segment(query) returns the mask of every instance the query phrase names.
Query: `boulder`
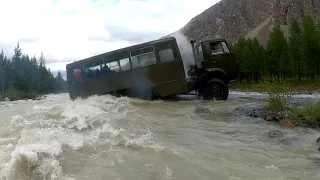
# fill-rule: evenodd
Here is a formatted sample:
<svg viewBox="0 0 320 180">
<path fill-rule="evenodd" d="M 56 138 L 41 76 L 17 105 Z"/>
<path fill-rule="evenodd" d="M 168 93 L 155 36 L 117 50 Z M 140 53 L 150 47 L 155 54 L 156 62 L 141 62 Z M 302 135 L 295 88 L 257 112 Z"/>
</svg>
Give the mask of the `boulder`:
<svg viewBox="0 0 320 180">
<path fill-rule="evenodd" d="M 283 133 L 281 131 L 277 130 L 271 130 L 268 135 L 269 138 L 276 138 L 283 137 Z"/>
<path fill-rule="evenodd" d="M 291 121 L 287 119 L 287 120 L 282 121 L 282 125 L 287 128 L 293 129 L 295 127 Z"/>
<path fill-rule="evenodd" d="M 320 143 L 320 137 L 315 141 L 318 143 Z"/>
</svg>

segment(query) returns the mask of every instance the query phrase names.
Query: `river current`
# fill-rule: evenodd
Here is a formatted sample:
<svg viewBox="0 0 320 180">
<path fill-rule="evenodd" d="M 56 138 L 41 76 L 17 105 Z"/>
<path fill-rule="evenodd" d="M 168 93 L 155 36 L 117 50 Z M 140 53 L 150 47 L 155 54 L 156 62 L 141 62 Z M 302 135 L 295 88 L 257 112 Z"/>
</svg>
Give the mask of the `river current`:
<svg viewBox="0 0 320 180">
<path fill-rule="evenodd" d="M 123 97 L 117 98 L 110 96 L 96 96 L 83 100 L 70 101 L 68 94 L 51 94 L 40 100 L 25 100 L 10 102 L 0 102 L 0 180 L 60 180 L 67 179 L 86 180 L 90 179 L 97 180 L 217 180 L 313 180 L 320 179 L 320 154 L 316 140 L 320 135 L 319 131 L 306 128 L 285 129 L 276 124 L 266 122 L 262 119 L 245 116 L 235 110 L 236 108 L 259 107 L 264 103 L 265 94 L 232 92 L 228 101 L 214 102 L 196 100 L 191 96 L 180 96 L 171 100 L 151 102 Z M 315 101 L 320 101 L 320 94 L 294 96 L 298 102 Z M 270 130 L 279 130 L 283 132 L 283 137 L 271 139 L 267 136 Z M 198 114 L 193 110 L 197 107 L 204 107 L 210 110 L 212 114 Z"/>
</svg>

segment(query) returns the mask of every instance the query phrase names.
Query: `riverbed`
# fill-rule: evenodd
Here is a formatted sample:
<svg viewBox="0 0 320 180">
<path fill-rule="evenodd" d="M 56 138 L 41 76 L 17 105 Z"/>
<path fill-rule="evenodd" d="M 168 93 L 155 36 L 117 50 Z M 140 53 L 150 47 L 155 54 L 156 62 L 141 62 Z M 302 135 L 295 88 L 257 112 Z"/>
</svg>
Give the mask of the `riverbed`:
<svg viewBox="0 0 320 180">
<path fill-rule="evenodd" d="M 151 102 L 123 97 L 117 98 L 110 96 L 96 96 L 83 100 L 70 101 L 68 94 L 52 94 L 38 101 L 26 100 L 10 102 L 0 102 L 0 179 L 9 180 L 71 179 L 84 180 L 90 179 L 99 180 L 164 180 L 168 179 L 185 180 L 210 180 L 214 179 L 225 180 L 240 180 L 244 179 L 265 180 L 293 180 L 304 179 L 313 180 L 320 179 L 320 154 L 316 140 L 320 135 L 320 131 L 304 128 L 286 129 L 277 124 L 264 121 L 263 119 L 250 117 L 243 115 L 234 109 L 241 108 L 262 106 L 267 95 L 253 92 L 231 92 L 229 100 L 217 102 L 196 100 L 194 96 L 178 96 L 173 99 L 164 101 L 160 100 Z M 301 94 L 294 97 L 296 102 L 320 102 L 320 94 Z M 280 138 L 268 138 L 269 130 L 280 130 L 284 135 Z M 208 108 L 212 113 L 199 114 L 194 111 L 196 107 Z"/>
</svg>

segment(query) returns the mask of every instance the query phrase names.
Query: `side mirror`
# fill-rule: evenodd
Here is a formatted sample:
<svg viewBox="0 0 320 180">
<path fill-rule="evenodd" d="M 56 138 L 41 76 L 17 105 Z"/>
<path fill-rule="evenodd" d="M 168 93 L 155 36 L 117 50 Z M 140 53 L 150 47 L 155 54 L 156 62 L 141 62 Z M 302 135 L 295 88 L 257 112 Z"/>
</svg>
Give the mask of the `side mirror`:
<svg viewBox="0 0 320 180">
<path fill-rule="evenodd" d="M 196 42 L 195 40 L 190 40 L 191 45 L 192 44 Z"/>
</svg>

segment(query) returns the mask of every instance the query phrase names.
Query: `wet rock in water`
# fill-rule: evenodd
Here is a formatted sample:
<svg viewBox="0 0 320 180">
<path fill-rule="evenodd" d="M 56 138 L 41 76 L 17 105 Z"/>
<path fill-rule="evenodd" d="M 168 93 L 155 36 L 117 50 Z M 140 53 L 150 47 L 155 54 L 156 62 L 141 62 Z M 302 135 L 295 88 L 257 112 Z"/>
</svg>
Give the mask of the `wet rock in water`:
<svg viewBox="0 0 320 180">
<path fill-rule="evenodd" d="M 299 140 L 299 138 L 297 137 L 288 137 L 290 138 L 286 138 L 280 139 L 280 141 L 281 143 L 288 146 L 292 146 L 295 142 Z"/>
<path fill-rule="evenodd" d="M 277 130 L 271 130 L 268 135 L 269 138 L 276 138 L 283 137 L 283 133 L 281 131 Z"/>
<path fill-rule="evenodd" d="M 245 115 L 246 116 L 248 116 L 256 118 L 262 118 L 264 113 L 264 109 L 262 108 L 236 108 L 235 111 L 239 111 Z"/>
<path fill-rule="evenodd" d="M 295 127 L 291 121 L 287 119 L 287 120 L 282 121 L 282 125 L 287 128 L 293 129 Z"/>
<path fill-rule="evenodd" d="M 196 113 L 206 114 L 210 114 L 211 112 L 208 108 L 200 107 L 196 107 L 194 111 Z"/>
<path fill-rule="evenodd" d="M 265 115 L 264 120 L 267 121 L 272 121 L 272 117 L 269 115 Z"/>
<path fill-rule="evenodd" d="M 251 117 L 258 118 L 263 117 L 264 111 L 262 108 L 257 108 L 259 109 L 253 109 L 251 114 L 250 115 Z"/>
</svg>

